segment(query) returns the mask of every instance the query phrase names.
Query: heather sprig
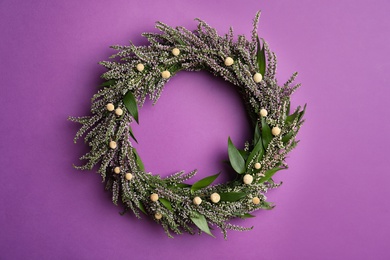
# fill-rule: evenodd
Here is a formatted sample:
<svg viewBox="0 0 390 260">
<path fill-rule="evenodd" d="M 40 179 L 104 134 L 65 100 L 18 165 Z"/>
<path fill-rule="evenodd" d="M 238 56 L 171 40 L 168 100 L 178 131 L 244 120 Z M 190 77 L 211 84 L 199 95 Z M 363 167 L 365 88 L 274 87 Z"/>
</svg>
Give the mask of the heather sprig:
<svg viewBox="0 0 390 260">
<path fill-rule="evenodd" d="M 70 117 L 69 119 L 82 125 L 75 138 L 75 142 L 83 136 L 91 150 L 79 159 L 86 161 L 83 165 L 74 167 L 83 170 L 91 170 L 96 164 L 107 189 L 111 191 L 113 204 L 122 202 L 126 211 L 131 209 L 138 218 L 143 214 L 153 217 L 171 238 L 171 233 L 180 234 L 184 231 L 193 234 L 203 232 L 212 235 L 210 227 L 219 227 L 226 238 L 228 229 L 242 231 L 252 229 L 229 224 L 229 220 L 236 217 L 243 218 L 254 217 L 249 213 L 261 209 L 270 209 L 274 206 L 267 201 L 266 194 L 268 190 L 281 186 L 272 179 L 275 173 L 288 167 L 285 161 L 287 155 L 297 144 L 296 136 L 303 123 L 304 108 L 299 107 L 290 114 L 290 96 L 300 85 L 293 85 L 297 72 L 283 85 L 279 86 L 276 79 L 277 57 L 270 49 L 267 43 L 256 34 L 260 11 L 255 17 L 250 41 L 240 34 L 235 42 L 232 27 L 224 37 L 219 35 L 215 29 L 202 20 L 196 19 L 198 23 L 197 29 L 193 32 L 183 27 L 171 27 L 161 22 L 155 24 L 160 33 L 143 33 L 150 44 L 146 46 L 136 46 L 131 43 L 127 46 L 111 46 L 118 52 L 111 56 L 111 60 L 99 63 L 108 70 L 101 76 L 105 80 L 100 89 L 92 98 L 91 115 L 82 117 Z M 241 94 L 252 122 L 254 131 L 253 139 L 245 145 L 245 150 L 238 150 L 231 139 L 228 140 L 228 151 L 230 164 L 237 173 L 235 180 L 223 184 L 211 185 L 220 174 L 212 175 L 192 184 L 188 184 L 191 178 L 196 174 L 196 170 L 189 173 L 181 171 L 165 178 L 145 172 L 143 162 L 131 142 L 138 142 L 130 127 L 134 120 L 138 124 L 138 110 L 147 98 L 157 103 L 165 85 L 174 75 L 183 70 L 190 71 L 205 70 L 235 85 Z"/>
</svg>

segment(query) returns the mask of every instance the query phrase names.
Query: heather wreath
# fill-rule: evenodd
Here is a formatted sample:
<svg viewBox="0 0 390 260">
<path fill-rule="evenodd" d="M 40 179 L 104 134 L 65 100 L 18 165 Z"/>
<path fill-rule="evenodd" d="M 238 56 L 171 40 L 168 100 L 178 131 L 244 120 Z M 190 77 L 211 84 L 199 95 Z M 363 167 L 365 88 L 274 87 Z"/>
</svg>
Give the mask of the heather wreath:
<svg viewBox="0 0 390 260">
<path fill-rule="evenodd" d="M 219 36 L 215 29 L 197 18 L 198 26 L 194 32 L 182 27 L 173 28 L 161 22 L 155 24 L 160 33 L 143 33 L 150 44 L 146 46 L 136 46 L 131 43 L 127 46 L 112 46 L 117 52 L 110 60 L 99 63 L 108 69 L 101 77 L 106 81 L 100 85 L 101 89 L 92 97 L 91 115 L 82 117 L 70 117 L 69 119 L 82 125 L 77 133 L 74 142 L 82 136 L 91 149 L 79 159 L 86 161 L 84 165 L 74 167 L 83 170 L 91 170 L 96 164 L 108 191 L 112 191 L 112 200 L 116 205 L 121 199 L 126 211 L 131 210 L 139 218 L 144 214 L 151 217 L 162 226 L 167 234 L 187 232 L 191 234 L 204 232 L 211 235 L 210 227 L 220 227 L 225 237 L 228 229 L 242 231 L 252 229 L 230 224 L 229 219 L 254 217 L 249 213 L 261 209 L 270 209 L 274 206 L 267 201 L 266 194 L 268 190 L 281 186 L 272 179 L 275 173 L 288 167 L 285 161 L 287 155 L 297 144 L 296 136 L 303 123 L 304 108 L 298 107 L 291 114 L 290 109 L 290 96 L 301 85 L 292 83 L 298 74 L 294 73 L 284 85 L 278 85 L 276 77 L 276 56 L 269 48 L 266 42 L 257 36 L 257 28 L 260 12 L 258 12 L 253 22 L 253 28 L 250 41 L 241 34 L 234 40 L 232 27 L 225 36 Z M 165 178 L 146 172 L 140 157 L 131 142 L 137 142 L 130 125 L 134 122 L 138 123 L 138 108 L 142 106 L 147 98 L 157 103 L 166 83 L 177 73 L 183 71 L 205 70 L 235 85 L 241 94 L 253 127 L 253 139 L 244 144 L 245 148 L 240 151 L 228 137 L 228 154 L 230 163 L 237 175 L 235 179 L 226 183 L 211 185 L 220 174 L 211 175 L 189 185 L 189 180 L 196 174 L 196 170 L 188 173 L 182 171 Z"/>
</svg>

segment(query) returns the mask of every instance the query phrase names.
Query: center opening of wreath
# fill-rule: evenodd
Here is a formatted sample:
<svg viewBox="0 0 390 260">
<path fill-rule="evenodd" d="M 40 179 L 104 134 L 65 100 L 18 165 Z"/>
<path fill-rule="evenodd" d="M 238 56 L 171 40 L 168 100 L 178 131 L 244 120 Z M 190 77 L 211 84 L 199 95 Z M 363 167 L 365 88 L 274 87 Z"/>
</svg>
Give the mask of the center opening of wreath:
<svg viewBox="0 0 390 260">
<path fill-rule="evenodd" d="M 145 171 L 155 175 L 159 175 L 163 178 L 182 170 L 188 172 L 197 169 L 197 175 L 190 181 L 193 182 L 215 173 L 222 172 L 216 182 L 224 182 L 232 179 L 234 175 L 228 161 L 228 137 L 230 137 L 238 148 L 243 149 L 245 141 L 250 141 L 253 132 L 244 103 L 236 87 L 220 78 L 215 77 L 205 71 L 198 72 L 180 72 L 176 75 L 165 85 L 164 90 L 158 102 L 153 107 L 151 101 L 146 101 L 144 105 L 139 111 L 139 126 L 135 123 L 130 124 L 139 143 L 131 142 L 137 150 L 145 166 Z"/>
</svg>

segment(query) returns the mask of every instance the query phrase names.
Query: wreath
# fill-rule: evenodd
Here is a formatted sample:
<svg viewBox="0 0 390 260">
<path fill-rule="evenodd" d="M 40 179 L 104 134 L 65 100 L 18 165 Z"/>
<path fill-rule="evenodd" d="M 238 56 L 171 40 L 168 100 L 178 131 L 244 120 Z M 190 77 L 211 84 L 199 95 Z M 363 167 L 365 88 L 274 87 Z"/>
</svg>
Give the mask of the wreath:
<svg viewBox="0 0 390 260">
<path fill-rule="evenodd" d="M 282 185 L 273 181 L 272 176 L 280 170 L 287 169 L 286 156 L 297 144 L 296 136 L 302 124 L 305 108 L 298 107 L 290 114 L 290 96 L 301 84 L 293 85 L 297 72 L 283 85 L 279 86 L 275 77 L 277 59 L 264 40 L 258 38 L 257 29 L 260 12 L 253 19 L 253 28 L 250 41 L 240 34 L 234 42 L 232 28 L 222 37 L 204 21 L 196 19 L 199 23 L 196 30 L 192 32 L 183 27 L 172 28 L 161 22 L 156 22 L 156 27 L 162 33 L 143 33 L 151 45 L 145 46 L 136 46 L 130 42 L 129 46 L 110 46 L 118 52 L 109 58 L 112 60 L 99 63 L 108 69 L 101 77 L 105 80 L 97 94 L 93 95 L 90 116 L 68 118 L 82 124 L 73 142 L 83 136 L 91 150 L 79 159 L 87 161 L 83 165 L 73 167 L 83 170 L 91 170 L 96 164 L 108 191 L 112 191 L 112 200 L 115 205 L 121 199 L 126 211 L 131 210 L 140 219 L 141 212 L 151 217 L 163 227 L 168 236 L 172 237 L 171 232 L 178 234 L 185 232 L 192 234 L 204 232 L 213 236 L 209 227 L 219 227 L 226 238 L 227 229 L 241 231 L 253 229 L 230 224 L 229 219 L 254 217 L 250 213 L 259 209 L 272 209 L 274 206 L 266 200 L 265 192 Z M 139 155 L 132 145 L 132 141 L 137 142 L 130 125 L 133 121 L 139 123 L 138 108 L 142 106 L 148 96 L 155 104 L 161 95 L 164 85 L 177 73 L 182 70 L 189 71 L 206 70 L 236 86 L 243 98 L 254 129 L 253 141 L 246 142 L 243 150 L 236 148 L 229 136 L 228 141 L 228 155 L 231 166 L 237 174 L 235 179 L 226 183 L 211 185 L 219 174 L 206 177 L 192 184 L 186 182 L 196 174 L 196 170 L 188 173 L 181 171 L 165 178 L 147 173 Z"/>
</svg>

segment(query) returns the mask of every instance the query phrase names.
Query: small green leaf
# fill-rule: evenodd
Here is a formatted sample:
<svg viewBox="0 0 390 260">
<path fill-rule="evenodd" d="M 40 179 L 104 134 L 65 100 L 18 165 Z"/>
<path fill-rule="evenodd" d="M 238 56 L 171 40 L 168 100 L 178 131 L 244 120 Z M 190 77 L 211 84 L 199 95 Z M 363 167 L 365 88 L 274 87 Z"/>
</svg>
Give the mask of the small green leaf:
<svg viewBox="0 0 390 260">
<path fill-rule="evenodd" d="M 229 136 L 228 141 L 228 152 L 229 158 L 231 165 L 236 172 L 240 174 L 243 174 L 245 171 L 246 170 L 245 165 L 245 161 L 244 159 L 238 150 L 234 145 Z"/>
<path fill-rule="evenodd" d="M 238 216 L 243 219 L 249 218 L 251 218 L 255 217 L 255 216 L 248 213 L 245 213 L 245 214 Z"/>
<path fill-rule="evenodd" d="M 199 213 L 194 211 L 193 213 L 192 211 L 191 217 L 190 217 L 192 221 L 199 229 L 213 237 L 215 236 L 211 233 L 211 232 L 206 219 L 205 216 Z"/>
<path fill-rule="evenodd" d="M 286 135 L 282 137 L 282 142 L 285 144 L 289 143 L 288 142 L 292 137 L 294 133 L 293 131 L 290 132 L 286 134 Z"/>
<path fill-rule="evenodd" d="M 220 173 L 214 175 L 206 177 L 194 183 L 191 188 L 191 192 L 193 192 L 208 186 L 218 177 Z"/>
<path fill-rule="evenodd" d="M 138 111 L 137 102 L 135 98 L 135 97 L 131 91 L 127 91 L 123 99 L 123 103 L 124 103 L 127 109 L 131 115 L 135 120 L 138 124 L 139 123 L 138 118 Z"/>
<path fill-rule="evenodd" d="M 244 159 L 245 161 L 248 157 L 248 152 L 240 149 L 241 150 L 238 150 L 241 155 Z"/>
<path fill-rule="evenodd" d="M 168 209 L 172 211 L 173 211 L 170 201 L 164 198 L 159 198 L 159 201 Z"/>
<path fill-rule="evenodd" d="M 265 118 L 264 117 L 261 119 L 262 127 L 262 140 L 264 149 L 266 150 L 269 144 L 273 137 L 271 130 L 269 126 L 266 122 Z"/>
<path fill-rule="evenodd" d="M 178 187 L 183 188 L 187 188 L 191 186 L 190 184 L 183 183 L 179 183 L 175 185 Z"/>
<path fill-rule="evenodd" d="M 99 87 L 104 87 L 114 85 L 116 84 L 116 80 L 109 80 L 99 85 Z"/>
<path fill-rule="evenodd" d="M 288 116 L 290 112 L 291 107 L 291 103 L 289 99 L 288 101 L 286 113 L 286 116 Z"/>
<path fill-rule="evenodd" d="M 142 202 L 140 201 L 139 200 L 138 207 L 143 213 L 147 215 L 147 213 L 145 208 Z"/>
<path fill-rule="evenodd" d="M 253 143 L 254 145 L 257 144 L 258 140 L 261 138 L 260 127 L 259 129 L 259 125 L 256 121 L 256 124 L 254 134 L 254 143 Z"/>
<path fill-rule="evenodd" d="M 136 161 L 138 165 L 140 170 L 143 171 L 145 171 L 145 168 L 143 163 L 137 151 L 135 150 L 137 149 L 133 149 L 133 152 L 136 158 Z"/>
<path fill-rule="evenodd" d="M 261 48 L 260 44 L 260 40 L 258 36 L 257 39 L 257 62 L 260 74 L 264 77 L 265 72 L 266 68 L 265 50 L 264 45 L 264 41 L 263 44 L 263 48 Z"/>
<path fill-rule="evenodd" d="M 299 113 L 298 118 L 298 122 L 300 122 L 303 117 L 303 116 L 305 113 L 307 104 L 305 104 L 303 110 Z"/>
<path fill-rule="evenodd" d="M 246 195 L 246 193 L 240 192 L 227 192 L 225 193 L 220 193 L 221 202 L 222 201 L 235 202 L 245 197 Z"/>
<path fill-rule="evenodd" d="M 274 208 L 276 206 L 271 203 L 264 201 L 259 205 L 261 205 L 260 207 L 261 209 L 270 210 Z"/>
<path fill-rule="evenodd" d="M 265 172 L 265 176 L 260 179 L 259 182 L 262 183 L 268 181 L 277 171 L 285 169 L 285 168 L 276 167 L 276 168 L 271 169 Z"/>
<path fill-rule="evenodd" d="M 249 155 L 247 160 L 246 163 L 246 168 L 248 168 L 249 164 L 258 153 L 258 160 L 261 160 L 262 156 L 263 156 L 264 152 L 262 141 L 260 135 L 259 138 L 255 146 Z"/>
<path fill-rule="evenodd" d="M 130 135 L 134 140 L 137 144 L 138 143 L 137 139 L 135 137 L 131 127 L 129 125 L 129 131 Z"/>
</svg>

